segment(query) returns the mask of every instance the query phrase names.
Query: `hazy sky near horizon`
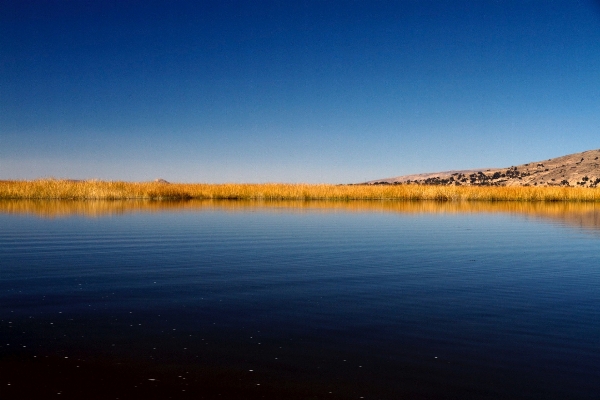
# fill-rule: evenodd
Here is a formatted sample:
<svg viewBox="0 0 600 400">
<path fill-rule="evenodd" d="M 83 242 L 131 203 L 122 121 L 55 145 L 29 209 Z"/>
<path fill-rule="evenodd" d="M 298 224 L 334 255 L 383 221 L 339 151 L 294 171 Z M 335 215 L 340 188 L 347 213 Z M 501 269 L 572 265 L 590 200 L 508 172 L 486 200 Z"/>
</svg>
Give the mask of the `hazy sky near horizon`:
<svg viewBox="0 0 600 400">
<path fill-rule="evenodd" d="M 0 0 L 0 179 L 29 179 L 41 177 L 124 180 L 152 180 L 159 177 L 176 182 L 308 182 L 349 183 L 413 173 L 516 165 L 600 147 L 600 1 L 588 0 L 529 0 L 265 1 L 218 1 Z"/>
</svg>

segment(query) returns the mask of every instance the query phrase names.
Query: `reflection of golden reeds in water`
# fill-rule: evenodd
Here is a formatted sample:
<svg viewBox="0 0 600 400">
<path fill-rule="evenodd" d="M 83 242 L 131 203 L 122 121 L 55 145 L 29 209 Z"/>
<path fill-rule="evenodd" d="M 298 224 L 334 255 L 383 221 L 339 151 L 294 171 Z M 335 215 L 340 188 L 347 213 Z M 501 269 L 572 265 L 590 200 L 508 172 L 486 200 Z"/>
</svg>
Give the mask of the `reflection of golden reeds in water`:
<svg viewBox="0 0 600 400">
<path fill-rule="evenodd" d="M 135 200 L 84 200 L 67 201 L 61 200 L 0 200 L 0 213 L 11 214 L 32 215 L 45 218 L 55 218 L 72 216 L 99 217 L 134 213 L 177 212 L 199 212 L 212 211 L 237 212 L 255 211 L 266 212 L 371 212 L 407 214 L 455 214 L 478 213 L 501 213 L 516 214 L 552 220 L 574 226 L 590 229 L 600 229 L 600 203 L 587 202 L 525 202 L 507 201 L 501 202 L 479 201 L 401 201 L 394 200 L 368 201 L 355 200 L 349 201 L 326 201 L 322 200 L 300 201 L 222 200 L 192 200 L 170 201 Z"/>
<path fill-rule="evenodd" d="M 474 200 L 483 201 L 575 201 L 600 202 L 600 189 L 561 187 L 503 187 L 400 185 L 337 185 L 279 184 L 169 184 L 157 182 L 79 181 L 46 179 L 30 181 L 0 181 L 0 199 L 56 199 L 89 200 L 148 199 L 225 199 L 284 200 L 432 200 L 445 201 Z"/>
</svg>

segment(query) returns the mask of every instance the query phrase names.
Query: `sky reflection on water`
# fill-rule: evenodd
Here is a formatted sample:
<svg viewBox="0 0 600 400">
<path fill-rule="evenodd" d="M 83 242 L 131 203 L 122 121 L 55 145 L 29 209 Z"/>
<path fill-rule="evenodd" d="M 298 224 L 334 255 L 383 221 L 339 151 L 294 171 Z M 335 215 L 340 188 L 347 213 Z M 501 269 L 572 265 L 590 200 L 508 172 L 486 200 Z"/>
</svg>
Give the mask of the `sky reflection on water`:
<svg viewBox="0 0 600 400">
<path fill-rule="evenodd" d="M 122 375 L 118 389 L 134 398 L 138 373 L 162 376 L 145 395 L 176 392 L 199 396 L 209 390 L 215 398 L 230 386 L 232 398 L 294 398 L 328 398 L 330 390 L 340 398 L 533 398 L 589 398 L 600 390 L 599 323 L 597 306 L 600 302 L 599 242 L 591 223 L 599 211 L 595 205 L 557 204 L 405 203 L 281 203 L 271 204 L 228 202 L 144 203 L 107 202 L 10 204 L 0 216 L 0 272 L 0 367 L 12 390 L 20 383 L 17 364 L 32 368 L 43 377 L 51 373 L 31 361 L 36 356 L 81 361 L 89 372 L 100 370 L 108 376 L 122 364 L 134 375 Z M 187 387 L 176 379 L 184 370 L 194 376 L 195 384 Z M 64 394 L 81 395 L 86 392 L 63 380 Z M 75 379 L 74 370 L 66 369 L 62 375 Z M 163 370 L 169 364 L 177 374 Z"/>
<path fill-rule="evenodd" d="M 215 210 L 234 212 L 258 211 L 279 213 L 284 212 L 318 211 L 327 212 L 375 212 L 413 214 L 498 213 L 516 214 L 528 217 L 550 220 L 585 229 L 600 230 L 600 204 L 584 202 L 466 202 L 402 201 L 278 201 L 214 200 L 162 201 L 139 200 L 95 201 L 35 200 L 0 200 L 0 214 L 34 215 L 45 218 L 56 218 L 74 216 L 99 217 L 144 212 L 148 213 L 165 212 L 195 212 Z"/>
</svg>

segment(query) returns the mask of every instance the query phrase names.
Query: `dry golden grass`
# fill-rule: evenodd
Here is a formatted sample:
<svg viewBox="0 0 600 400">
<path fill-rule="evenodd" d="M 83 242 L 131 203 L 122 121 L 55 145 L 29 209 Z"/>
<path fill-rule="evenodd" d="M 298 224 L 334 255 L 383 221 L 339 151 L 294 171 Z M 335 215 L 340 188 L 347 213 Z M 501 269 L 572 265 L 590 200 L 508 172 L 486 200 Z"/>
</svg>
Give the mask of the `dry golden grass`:
<svg viewBox="0 0 600 400">
<path fill-rule="evenodd" d="M 600 202 L 600 189 L 565 187 L 501 187 L 401 185 L 368 185 L 286 184 L 170 184 L 154 182 L 132 182 L 91 180 L 87 181 L 79 181 L 48 179 L 26 181 L 0 181 L 0 199 L 52 199 L 97 200 L 147 199 L 152 200 L 201 199 L 274 200 L 425 200 L 448 201 L 547 201 Z"/>
</svg>

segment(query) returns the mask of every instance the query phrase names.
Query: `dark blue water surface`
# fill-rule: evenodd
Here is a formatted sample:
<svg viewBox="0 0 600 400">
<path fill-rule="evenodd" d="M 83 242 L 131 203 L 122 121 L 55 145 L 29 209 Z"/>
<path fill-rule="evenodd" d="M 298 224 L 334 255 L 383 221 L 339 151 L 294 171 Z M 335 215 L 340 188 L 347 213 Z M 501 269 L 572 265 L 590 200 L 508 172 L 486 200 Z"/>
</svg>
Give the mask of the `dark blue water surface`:
<svg viewBox="0 0 600 400">
<path fill-rule="evenodd" d="M 233 210 L 216 210 L 140 213 L 92 218 L 81 216 L 53 218 L 0 214 L 0 398 L 137 398 L 301 398 L 330 399 L 463 398 L 600 399 L 600 236 L 597 232 L 501 213 L 415 214 L 255 208 Z"/>
</svg>

